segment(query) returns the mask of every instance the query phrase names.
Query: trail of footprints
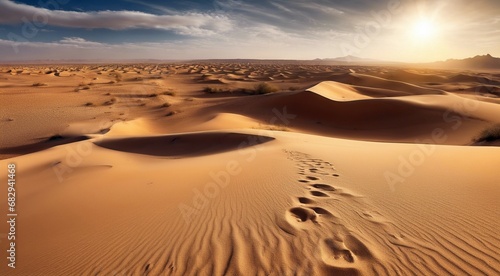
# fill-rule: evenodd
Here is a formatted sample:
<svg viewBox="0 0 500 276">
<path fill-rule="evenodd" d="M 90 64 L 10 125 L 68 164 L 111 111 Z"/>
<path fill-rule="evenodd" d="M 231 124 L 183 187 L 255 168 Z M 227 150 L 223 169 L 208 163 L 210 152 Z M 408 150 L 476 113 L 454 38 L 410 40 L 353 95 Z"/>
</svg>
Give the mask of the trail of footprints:
<svg viewBox="0 0 500 276">
<path fill-rule="evenodd" d="M 341 200 L 352 195 L 336 187 L 324 183 L 323 179 L 327 179 L 331 182 L 340 177 L 331 163 L 321 159 L 313 158 L 310 155 L 298 152 L 287 152 L 289 159 L 296 161 L 300 178 L 297 183 L 304 188 L 304 194 L 297 197 L 297 206 L 293 207 L 289 209 L 286 217 L 288 222 L 294 227 L 300 229 L 323 228 L 319 235 L 321 239 L 319 247 L 323 261 L 327 264 L 337 268 L 354 268 L 356 258 L 370 258 L 370 253 L 366 246 L 351 234 L 348 230 L 341 222 L 339 217 L 335 215 L 329 204 L 325 204 L 326 201 L 330 201 Z M 324 237 L 325 231 L 330 236 Z"/>
<path fill-rule="evenodd" d="M 445 243 L 453 244 L 453 240 L 442 244 L 438 239 L 446 239 L 438 234 L 430 241 L 414 235 L 410 232 L 406 232 L 387 215 L 378 210 L 377 206 L 365 199 L 333 184 L 340 182 L 341 176 L 330 163 L 303 153 L 287 151 L 288 157 L 297 164 L 298 178 L 294 184 L 302 188 L 301 194 L 297 195 L 294 204 L 278 222 L 278 226 L 287 233 L 294 236 L 293 239 L 306 250 L 313 250 L 308 252 L 312 260 L 306 266 L 318 266 L 325 275 L 358 275 L 363 273 L 373 275 L 400 275 L 403 268 L 409 271 L 415 271 L 419 274 L 425 274 L 422 265 L 440 260 L 449 260 L 449 266 L 441 266 L 442 274 L 457 274 L 452 271 L 457 271 L 467 274 L 471 274 L 462 268 L 480 271 L 493 268 L 485 262 L 482 268 L 472 266 L 464 260 L 447 259 L 449 254 L 455 254 L 442 247 Z M 407 257 L 415 253 L 423 261 L 417 263 Z M 310 248 L 303 245 L 310 245 Z"/>
<path fill-rule="evenodd" d="M 320 159 L 311 158 L 309 155 L 297 152 L 286 152 L 289 154 L 289 158 L 297 162 L 299 171 L 299 173 L 302 177 L 297 181 L 305 186 L 303 186 L 306 191 L 306 195 L 297 198 L 300 204 L 307 205 L 314 205 L 318 202 L 314 199 L 325 198 L 330 198 L 334 194 L 339 194 L 339 190 L 331 185 L 322 183 L 322 177 L 339 177 L 331 163 Z M 313 214 L 319 215 L 332 216 L 331 212 L 319 207 L 308 206 L 306 207 L 298 207 L 290 209 L 290 212 L 295 215 L 299 219 L 304 218 L 303 214 L 313 212 Z"/>
</svg>

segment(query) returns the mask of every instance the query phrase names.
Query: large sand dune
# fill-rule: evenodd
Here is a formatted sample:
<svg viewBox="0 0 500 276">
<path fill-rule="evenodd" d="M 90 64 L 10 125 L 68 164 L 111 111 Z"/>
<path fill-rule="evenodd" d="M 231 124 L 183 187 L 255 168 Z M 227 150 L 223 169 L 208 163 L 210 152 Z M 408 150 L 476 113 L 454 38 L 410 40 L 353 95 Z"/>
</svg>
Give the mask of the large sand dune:
<svg viewBox="0 0 500 276">
<path fill-rule="evenodd" d="M 500 123 L 500 110 L 496 95 L 472 88 L 482 84 L 481 79 L 469 72 L 470 78 L 453 79 L 457 72 L 366 67 L 352 68 L 333 66 L 208 63 L 204 64 L 15 67 L 0 71 L 1 128 L 3 134 L 0 143 L 1 167 L 16 163 L 17 214 L 16 270 L 1 265 L 0 275 L 449 275 L 496 275 L 500 273 L 499 173 L 500 151 L 497 140 L 477 140 L 482 131 Z M 265 79 L 278 88 L 278 93 L 251 95 L 254 85 Z M 0 225 L 0 233 L 9 232 L 8 224 Z M 7 197 L 1 197 L 0 205 L 7 209 Z M 489 81 L 499 77 L 488 73 Z M 1 254 L 6 260 L 6 245 Z M 498 90 L 497 84 L 487 85 Z M 7 182 L 5 173 L 0 180 Z"/>
</svg>

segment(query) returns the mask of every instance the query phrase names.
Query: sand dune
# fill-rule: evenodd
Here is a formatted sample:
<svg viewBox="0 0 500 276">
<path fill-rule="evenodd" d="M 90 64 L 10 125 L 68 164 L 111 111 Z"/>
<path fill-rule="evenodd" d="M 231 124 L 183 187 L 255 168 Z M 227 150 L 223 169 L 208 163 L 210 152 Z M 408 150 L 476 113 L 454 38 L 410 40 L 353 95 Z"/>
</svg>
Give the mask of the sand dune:
<svg viewBox="0 0 500 276">
<path fill-rule="evenodd" d="M 407 93 L 416 94 L 443 94 L 444 92 L 440 90 L 422 87 L 417 85 L 406 82 L 385 79 L 383 78 L 367 75 L 355 73 L 345 73 L 347 74 L 337 75 L 330 77 L 331 80 L 344 83 L 353 85 L 370 87 L 375 88 L 389 89 L 403 91 Z"/>
<path fill-rule="evenodd" d="M 387 79 L 395 80 L 404 82 L 417 83 L 437 83 L 446 81 L 447 79 L 446 77 L 434 74 L 423 73 L 412 71 L 400 69 L 401 70 L 396 70 L 383 74 L 378 75 Z"/>
<path fill-rule="evenodd" d="M 238 112 L 259 120 L 264 123 L 278 113 L 289 114 L 285 122 L 278 120 L 277 124 L 287 123 L 287 127 L 306 132 L 331 136 L 375 141 L 412 142 L 418 139 L 428 139 L 436 128 L 447 132 L 447 139 L 439 143 L 450 144 L 467 144 L 479 132 L 489 124 L 497 122 L 500 114 L 496 105 L 458 98 L 452 95 L 428 95 L 382 98 L 370 98 L 356 92 L 354 88 L 350 88 L 330 82 L 321 84 L 310 89 L 312 91 L 282 93 L 233 103 L 228 103 L 208 111 Z M 474 106 L 474 115 L 467 110 L 466 106 Z M 455 131 L 449 131 L 457 125 L 461 127 Z M 229 128 L 232 126 L 227 124 L 224 126 Z M 332 86 L 335 93 L 331 92 Z M 451 106 L 457 106 L 454 110 Z"/>
<path fill-rule="evenodd" d="M 18 158 L 17 162 L 25 167 L 19 181 L 42 185 L 26 185 L 22 195 L 31 202 L 19 208 L 24 218 L 18 225 L 26 234 L 19 250 L 19 258 L 25 260 L 20 269 L 26 273 L 57 274 L 114 274 L 253 274 L 257 273 L 286 274 L 292 273 L 328 275 L 333 274 L 396 274 L 402 271 L 411 271 L 421 274 L 433 273 L 472 274 L 480 272 L 490 274 L 498 273 L 498 264 L 495 259 L 498 241 L 496 211 L 487 206 L 495 205 L 498 188 L 487 183 L 494 183 L 494 167 L 477 167 L 471 182 L 470 167 L 476 160 L 486 160 L 493 164 L 499 161 L 497 149 L 472 150 L 464 147 L 442 147 L 405 183 L 391 188 L 384 179 L 384 172 L 400 156 L 418 149 L 418 145 L 382 145 L 374 151 L 373 144 L 290 133 L 265 132 L 276 142 L 228 151 L 227 144 L 244 141 L 262 131 L 246 131 L 239 134 L 210 133 L 194 134 L 184 144 L 188 157 L 173 160 L 162 158 L 152 150 L 156 148 L 162 156 L 186 155 L 186 152 L 171 152 L 162 148 L 166 137 L 150 138 L 125 138 L 98 142 L 101 146 L 87 145 L 92 153 L 86 156 L 77 168 L 70 167 L 67 151 L 62 147 Z M 456 154 L 467 157 L 467 161 L 449 164 L 458 171 L 454 179 L 438 176 L 439 188 L 424 180 L 435 173 L 435 165 L 446 163 Z M 192 143 L 208 140 L 221 148 L 200 155 L 190 150 Z M 454 206 L 462 203 L 466 190 L 469 209 L 458 213 Z M 359 175 L 355 168 L 370 166 L 370 173 Z M 95 177 L 95 181 L 87 182 L 89 173 Z M 138 147 L 138 139 L 142 139 L 145 148 Z M 59 183 L 56 170 L 65 181 Z M 116 147 L 110 151 L 102 145 Z M 58 266 L 41 266 L 48 262 Z M 74 215 L 85 219 L 75 221 Z M 492 212 L 480 212 L 486 208 Z"/>
<path fill-rule="evenodd" d="M 470 82 L 483 83 L 487 83 L 493 85 L 500 85 L 500 82 L 499 82 L 483 76 L 477 76 L 465 74 L 456 74 L 458 75 L 450 76 L 449 79 L 450 81 L 457 82 Z"/>
<path fill-rule="evenodd" d="M 207 63 L 200 64 L 148 64 L 41 66 L 17 66 L 0 69 L 0 126 L 7 135 L 0 136 L 0 167 L 16 163 L 17 214 L 16 270 L 0 265 L 0 275 L 496 275 L 500 274 L 499 194 L 497 165 L 500 161 L 496 124 L 500 124 L 500 103 L 496 95 L 498 75 L 392 68 L 249 63 Z M 252 90 L 264 79 L 277 93 L 260 94 Z M 477 78 L 488 78 L 491 84 L 481 84 Z M 7 197 L 0 197 L 0 206 L 7 206 Z M 0 233 L 7 233 L 9 224 L 3 223 Z M 205 93 L 207 87 L 213 87 L 214 93 Z M 8 182 L 4 173 L 0 181 Z"/>
<path fill-rule="evenodd" d="M 229 113 L 217 113 L 215 116 L 208 117 L 206 121 L 196 125 L 196 129 L 208 130 L 229 128 L 233 128 L 237 129 L 257 127 L 260 123 L 259 121 L 249 117 L 237 114 Z"/>
<path fill-rule="evenodd" d="M 368 99 L 369 97 L 364 95 L 357 90 L 353 87 L 349 85 L 345 85 L 341 83 L 333 82 L 322 82 L 317 85 L 308 89 L 308 91 L 311 91 L 319 95 L 334 101 L 347 101 L 363 99 Z"/>
</svg>

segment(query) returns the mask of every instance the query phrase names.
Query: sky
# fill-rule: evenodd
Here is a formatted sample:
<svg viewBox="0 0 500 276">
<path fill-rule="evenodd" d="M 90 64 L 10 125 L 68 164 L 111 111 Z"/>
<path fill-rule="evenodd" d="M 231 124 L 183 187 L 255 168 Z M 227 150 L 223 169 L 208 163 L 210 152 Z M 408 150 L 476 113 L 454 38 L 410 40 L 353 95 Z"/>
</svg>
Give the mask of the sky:
<svg viewBox="0 0 500 276">
<path fill-rule="evenodd" d="M 135 0 L 0 0 L 0 61 L 45 60 L 112 60 L 145 59 L 180 60 L 193 59 L 233 59 L 240 58 L 263 59 L 299 59 L 332 58 L 350 55 L 379 60 L 411 62 L 426 62 L 488 54 L 500 57 L 500 0 L 492 0 L 273 0 L 269 1 L 255 0 L 151 0 L 147 1 Z"/>
</svg>

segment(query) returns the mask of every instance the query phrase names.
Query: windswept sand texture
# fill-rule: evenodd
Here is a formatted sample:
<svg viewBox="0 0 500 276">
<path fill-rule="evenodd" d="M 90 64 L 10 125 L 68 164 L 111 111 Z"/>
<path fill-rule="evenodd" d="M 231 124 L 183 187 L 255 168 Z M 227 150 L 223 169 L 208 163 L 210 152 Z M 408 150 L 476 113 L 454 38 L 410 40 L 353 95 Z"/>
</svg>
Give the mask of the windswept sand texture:
<svg viewBox="0 0 500 276">
<path fill-rule="evenodd" d="M 495 275 L 500 274 L 500 204 L 499 141 L 495 139 L 478 140 L 482 131 L 500 124 L 500 74 L 493 72 L 461 72 L 406 68 L 248 63 L 206 63 L 160 64 L 5 66 L 0 69 L 0 152 L 1 182 L 6 183 L 7 164 L 16 163 L 17 229 L 16 270 L 9 269 L 2 261 L 0 275 Z M 277 89 L 275 93 L 258 95 L 252 90 L 263 81 Z M 7 258 L 7 223 L 0 226 L 3 260 Z M 7 211 L 7 197 L 1 196 L 0 206 Z"/>
</svg>

